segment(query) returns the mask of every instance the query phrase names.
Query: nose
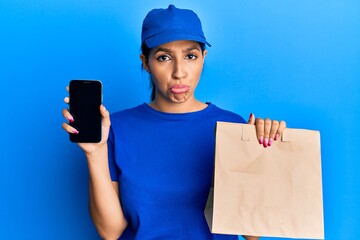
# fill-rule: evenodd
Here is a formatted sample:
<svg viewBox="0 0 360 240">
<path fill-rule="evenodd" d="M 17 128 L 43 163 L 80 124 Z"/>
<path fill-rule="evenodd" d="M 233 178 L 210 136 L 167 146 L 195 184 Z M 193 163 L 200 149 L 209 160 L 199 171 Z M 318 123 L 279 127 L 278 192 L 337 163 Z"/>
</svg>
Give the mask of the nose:
<svg viewBox="0 0 360 240">
<path fill-rule="evenodd" d="M 186 77 L 186 67 L 185 63 L 180 60 L 176 60 L 174 61 L 172 77 L 174 79 L 181 79 Z"/>
</svg>

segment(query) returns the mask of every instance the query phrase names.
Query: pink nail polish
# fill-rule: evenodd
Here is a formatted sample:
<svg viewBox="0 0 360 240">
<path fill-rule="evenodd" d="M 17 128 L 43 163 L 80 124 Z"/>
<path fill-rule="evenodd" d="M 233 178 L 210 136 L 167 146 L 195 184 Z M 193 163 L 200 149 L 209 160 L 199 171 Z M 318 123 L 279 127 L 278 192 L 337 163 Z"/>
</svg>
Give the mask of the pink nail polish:
<svg viewBox="0 0 360 240">
<path fill-rule="evenodd" d="M 262 144 L 263 144 L 263 139 L 262 135 L 259 139 L 259 143 Z"/>
<path fill-rule="evenodd" d="M 276 134 L 274 139 L 275 141 L 278 140 L 279 136 L 279 134 Z"/>
<path fill-rule="evenodd" d="M 253 116 L 252 112 L 251 114 L 250 112 L 249 120 L 251 120 Z"/>
<path fill-rule="evenodd" d="M 266 137 L 264 140 L 264 144 L 263 144 L 265 148 L 268 146 L 269 141 Z"/>
<path fill-rule="evenodd" d="M 273 140 L 274 139 L 270 138 L 268 144 L 268 146 L 271 146 L 273 142 Z"/>
<path fill-rule="evenodd" d="M 79 132 L 75 129 L 73 129 L 72 133 L 74 134 L 78 134 Z"/>
<path fill-rule="evenodd" d="M 68 120 L 70 123 L 74 122 L 74 118 L 70 115 L 68 115 Z"/>
</svg>

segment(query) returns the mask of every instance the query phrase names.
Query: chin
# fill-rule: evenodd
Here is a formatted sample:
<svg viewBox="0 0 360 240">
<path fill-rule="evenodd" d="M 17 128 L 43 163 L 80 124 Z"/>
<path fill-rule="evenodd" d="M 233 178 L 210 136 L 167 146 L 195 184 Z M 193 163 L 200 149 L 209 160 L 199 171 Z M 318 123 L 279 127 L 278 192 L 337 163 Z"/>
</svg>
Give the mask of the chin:
<svg viewBox="0 0 360 240">
<path fill-rule="evenodd" d="M 174 95 L 170 96 L 171 101 L 177 103 L 181 103 L 186 102 L 189 98 L 187 94 L 176 94 L 178 95 Z"/>
</svg>

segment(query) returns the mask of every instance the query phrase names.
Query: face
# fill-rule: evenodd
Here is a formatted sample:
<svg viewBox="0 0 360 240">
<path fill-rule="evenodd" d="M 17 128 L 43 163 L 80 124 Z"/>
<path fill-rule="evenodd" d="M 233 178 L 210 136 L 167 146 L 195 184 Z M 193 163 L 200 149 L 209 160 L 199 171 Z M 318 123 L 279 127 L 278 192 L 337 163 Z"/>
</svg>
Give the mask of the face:
<svg viewBox="0 0 360 240">
<path fill-rule="evenodd" d="M 202 52 L 199 43 L 192 41 L 172 41 L 174 42 L 167 43 L 151 49 L 150 54 L 147 60 L 144 55 L 141 55 L 141 59 L 143 63 L 144 68 L 150 73 L 155 86 L 156 93 L 154 102 L 167 104 L 172 103 L 181 103 L 195 101 L 194 92 L 199 81 L 203 67 L 206 51 Z"/>
</svg>

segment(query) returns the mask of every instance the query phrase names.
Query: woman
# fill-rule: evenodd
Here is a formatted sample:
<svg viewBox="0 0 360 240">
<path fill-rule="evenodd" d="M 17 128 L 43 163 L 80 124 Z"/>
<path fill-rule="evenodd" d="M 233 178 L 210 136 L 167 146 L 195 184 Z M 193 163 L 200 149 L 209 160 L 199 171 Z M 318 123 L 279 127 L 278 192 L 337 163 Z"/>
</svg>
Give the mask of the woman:
<svg viewBox="0 0 360 240">
<path fill-rule="evenodd" d="M 84 151 L 88 161 L 90 181 L 90 212 L 99 234 L 105 239 L 169 239 L 237 239 L 236 236 L 211 234 L 205 220 L 203 213 L 213 174 L 214 132 L 216 121 L 223 121 L 245 123 L 244 119 L 237 114 L 221 109 L 210 103 L 204 103 L 196 99 L 194 92 L 199 81 L 207 52 L 205 45 L 211 46 L 206 40 L 202 30 L 201 23 L 196 14 L 190 10 L 179 9 L 172 5 L 165 9 L 155 9 L 149 12 L 143 22 L 142 35 L 142 53 L 140 57 L 144 69 L 149 73 L 153 89 L 150 103 L 111 114 L 111 129 L 109 113 L 104 106 L 100 106 L 100 111 L 103 117 L 102 132 L 102 140 L 99 144 L 83 143 L 78 144 Z M 270 146 L 274 140 L 278 139 L 285 127 L 285 122 L 257 119 L 251 114 L 248 123 L 256 125 L 259 143 L 266 147 Z M 77 134 L 76 130 L 64 122 L 63 127 L 67 132 Z M 75 120 L 65 108 L 62 113 L 69 122 Z M 243 236 L 247 239 L 258 239 L 257 237 Z M 65 102 L 70 102 L 66 97 Z"/>
</svg>

